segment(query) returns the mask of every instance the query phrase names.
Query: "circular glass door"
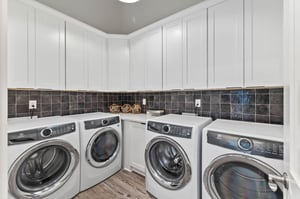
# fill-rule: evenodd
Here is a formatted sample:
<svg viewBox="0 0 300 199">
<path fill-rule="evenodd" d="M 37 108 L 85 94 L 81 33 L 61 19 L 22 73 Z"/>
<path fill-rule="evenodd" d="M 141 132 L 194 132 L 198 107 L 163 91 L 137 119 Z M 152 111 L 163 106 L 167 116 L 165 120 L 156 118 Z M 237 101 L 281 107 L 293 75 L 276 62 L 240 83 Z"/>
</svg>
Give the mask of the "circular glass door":
<svg viewBox="0 0 300 199">
<path fill-rule="evenodd" d="M 115 129 L 109 127 L 98 131 L 93 135 L 88 144 L 86 152 L 86 158 L 88 162 L 89 162 L 91 166 L 98 168 L 104 167 L 108 165 L 115 159 L 118 154 L 120 147 L 120 137 L 118 133 Z"/>
<path fill-rule="evenodd" d="M 17 198 L 42 198 L 49 195 L 64 185 L 64 184 L 71 176 L 79 161 L 79 154 L 77 150 L 72 147 L 69 143 L 57 140 L 52 140 L 38 144 L 24 152 L 14 163 L 11 167 L 9 173 L 9 190 L 11 194 Z"/>
<path fill-rule="evenodd" d="M 175 190 L 179 189 L 185 186 L 189 181 L 191 177 L 191 168 L 189 160 L 186 154 L 182 148 L 178 143 L 171 139 L 166 137 L 158 137 L 151 140 L 146 147 L 145 154 L 145 159 L 147 168 L 149 172 L 156 182 L 162 186 L 168 189 Z"/>
<path fill-rule="evenodd" d="M 278 189 L 274 192 L 269 188 L 268 181 L 268 174 L 272 174 L 281 175 L 277 171 L 270 166 L 264 163 L 259 160 L 252 158 L 248 156 L 236 154 L 229 154 L 227 155 L 221 156 L 215 159 L 208 168 L 206 168 L 204 176 L 204 181 L 206 189 L 212 198 L 221 199 L 241 199 L 239 198 L 248 199 L 282 199 L 283 197 L 282 187 L 278 185 Z"/>
</svg>

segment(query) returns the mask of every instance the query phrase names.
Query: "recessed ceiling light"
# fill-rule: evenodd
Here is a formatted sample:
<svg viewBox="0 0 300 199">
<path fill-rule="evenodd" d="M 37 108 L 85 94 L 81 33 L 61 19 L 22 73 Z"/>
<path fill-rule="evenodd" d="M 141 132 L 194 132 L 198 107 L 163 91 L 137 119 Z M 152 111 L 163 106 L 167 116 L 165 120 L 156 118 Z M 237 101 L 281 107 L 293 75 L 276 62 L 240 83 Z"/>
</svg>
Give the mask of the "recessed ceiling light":
<svg viewBox="0 0 300 199">
<path fill-rule="evenodd" d="M 118 0 L 125 3 L 134 3 L 140 1 L 138 0 Z"/>
</svg>

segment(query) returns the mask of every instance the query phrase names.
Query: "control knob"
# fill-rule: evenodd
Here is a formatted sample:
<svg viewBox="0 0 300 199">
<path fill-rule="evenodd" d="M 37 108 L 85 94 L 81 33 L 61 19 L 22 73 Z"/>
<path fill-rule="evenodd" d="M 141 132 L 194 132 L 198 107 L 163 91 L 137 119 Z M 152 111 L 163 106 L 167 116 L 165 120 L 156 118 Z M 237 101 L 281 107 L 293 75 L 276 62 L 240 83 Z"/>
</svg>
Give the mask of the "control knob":
<svg viewBox="0 0 300 199">
<path fill-rule="evenodd" d="M 240 138 L 238 141 L 238 147 L 243 150 L 246 151 L 248 151 L 252 149 L 253 148 L 253 144 L 251 140 L 247 138 Z"/>
<path fill-rule="evenodd" d="M 52 129 L 48 128 L 46 128 L 41 131 L 41 136 L 45 138 L 50 137 L 53 133 Z"/>
<path fill-rule="evenodd" d="M 169 125 L 163 125 L 162 128 L 163 133 L 169 133 L 171 128 L 170 127 Z"/>
<path fill-rule="evenodd" d="M 102 125 L 107 125 L 108 124 L 108 120 L 104 119 L 103 121 L 102 119 Z"/>
</svg>

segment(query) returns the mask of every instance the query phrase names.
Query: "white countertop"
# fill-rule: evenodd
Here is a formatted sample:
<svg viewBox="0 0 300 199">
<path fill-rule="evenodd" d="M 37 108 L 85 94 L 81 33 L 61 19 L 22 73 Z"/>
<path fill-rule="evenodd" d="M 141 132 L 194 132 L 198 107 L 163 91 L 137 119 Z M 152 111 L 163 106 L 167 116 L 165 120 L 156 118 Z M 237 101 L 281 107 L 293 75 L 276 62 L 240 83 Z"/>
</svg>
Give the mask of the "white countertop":
<svg viewBox="0 0 300 199">
<path fill-rule="evenodd" d="M 140 114 L 126 113 L 121 113 L 119 114 L 121 119 L 127 121 L 129 121 L 141 123 L 146 123 L 147 120 L 151 118 L 152 118 L 154 117 L 150 117 L 145 114 L 141 113 Z"/>
</svg>

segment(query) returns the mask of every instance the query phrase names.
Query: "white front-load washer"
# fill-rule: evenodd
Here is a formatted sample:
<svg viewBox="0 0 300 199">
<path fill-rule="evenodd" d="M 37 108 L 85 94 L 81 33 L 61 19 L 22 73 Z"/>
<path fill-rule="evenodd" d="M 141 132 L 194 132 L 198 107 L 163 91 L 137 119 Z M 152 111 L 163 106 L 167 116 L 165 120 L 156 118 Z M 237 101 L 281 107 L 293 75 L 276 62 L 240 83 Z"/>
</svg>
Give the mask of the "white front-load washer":
<svg viewBox="0 0 300 199">
<path fill-rule="evenodd" d="M 79 152 L 80 150 L 78 124 L 73 120 L 60 117 L 47 117 L 49 118 L 19 120 L 21 119 L 8 119 L 8 177 L 9 199 L 30 199 L 69 199 L 79 193 L 80 177 Z"/>
<path fill-rule="evenodd" d="M 80 191 L 85 190 L 101 182 L 107 178 L 111 176 L 120 170 L 122 166 L 122 134 L 120 118 L 118 115 L 106 113 L 89 113 L 87 114 L 83 114 L 68 116 L 66 117 L 71 117 L 75 119 L 79 122 L 80 130 L 81 158 L 81 176 Z"/>
<path fill-rule="evenodd" d="M 203 129 L 202 150 L 202 176 L 203 178 L 202 199 L 267 199 L 283 199 L 283 185 L 269 180 L 269 174 L 281 176 L 283 169 L 283 125 L 275 125 L 236 121 L 222 120 L 217 120 Z"/>
<path fill-rule="evenodd" d="M 146 188 L 149 193 L 159 199 L 181 199 L 185 198 L 192 199 L 199 199 L 201 190 L 199 188 L 201 184 L 199 177 L 201 174 L 200 162 L 201 158 L 201 141 L 202 129 L 211 122 L 211 118 L 198 117 L 194 116 L 187 116 L 171 114 L 148 120 L 147 123 L 145 135 L 146 147 L 145 151 L 146 171 Z"/>
</svg>

